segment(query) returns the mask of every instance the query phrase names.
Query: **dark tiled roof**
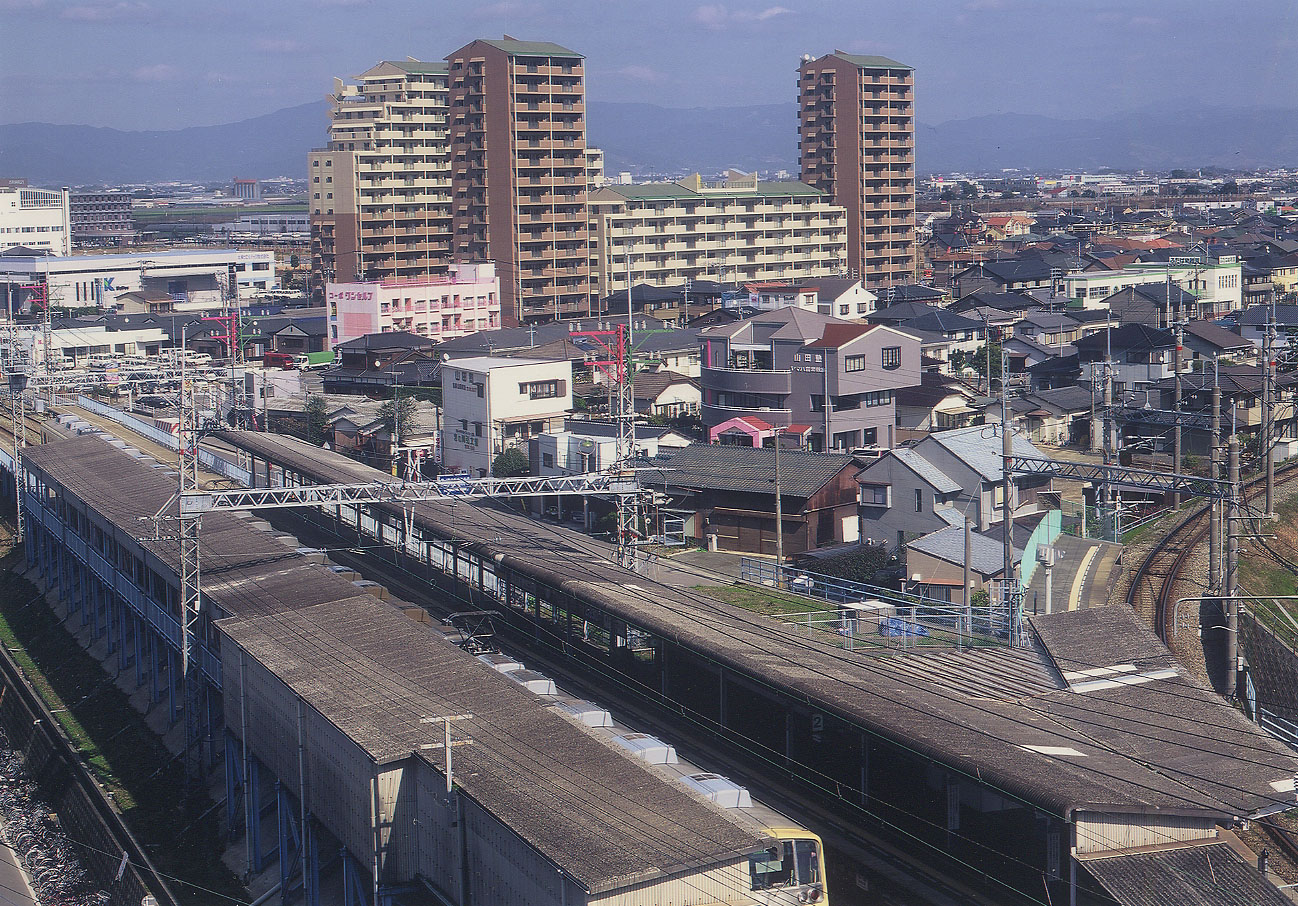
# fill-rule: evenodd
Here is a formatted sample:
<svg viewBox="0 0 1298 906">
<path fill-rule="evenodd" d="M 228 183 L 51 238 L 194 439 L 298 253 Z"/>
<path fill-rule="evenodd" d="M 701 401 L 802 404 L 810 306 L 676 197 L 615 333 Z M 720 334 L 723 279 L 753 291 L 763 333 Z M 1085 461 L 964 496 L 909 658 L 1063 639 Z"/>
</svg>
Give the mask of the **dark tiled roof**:
<svg viewBox="0 0 1298 906">
<path fill-rule="evenodd" d="M 429 338 L 404 331 L 382 333 L 372 333 L 339 344 L 334 348 L 347 351 L 359 351 L 405 349 L 427 350 L 435 345 Z"/>
<path fill-rule="evenodd" d="M 914 329 L 930 332 L 946 334 L 956 332 L 981 330 L 983 326 L 982 322 L 954 313 L 943 310 L 937 310 L 903 322 L 900 326 L 904 329 Z"/>
<path fill-rule="evenodd" d="M 665 479 L 668 486 L 765 494 L 774 493 L 774 449 L 710 444 L 694 444 L 654 458 L 651 464 L 662 467 L 663 472 L 650 472 L 642 480 L 648 486 L 660 486 Z M 790 451 L 781 451 L 781 488 L 784 496 L 808 498 L 845 469 L 855 467 L 855 459 L 849 455 Z"/>
<path fill-rule="evenodd" d="M 1078 339 L 1073 345 L 1081 352 L 1088 353 L 1104 352 L 1110 342 L 1113 350 L 1130 349 L 1171 348 L 1174 344 L 1173 332 L 1141 324 L 1126 324 L 1108 331 L 1100 331 Z"/>
<path fill-rule="evenodd" d="M 1251 341 L 1244 339 L 1238 334 L 1212 323 L 1192 321 L 1184 325 L 1184 332 L 1193 336 L 1204 342 L 1224 349 L 1247 348 L 1251 349 L 1255 348 Z"/>
<path fill-rule="evenodd" d="M 1260 906 L 1293 906 L 1293 902 L 1260 874 L 1255 866 L 1246 862 L 1225 842 L 1156 852 L 1145 852 L 1084 861 L 1083 865 L 1122 906 Z"/>
</svg>

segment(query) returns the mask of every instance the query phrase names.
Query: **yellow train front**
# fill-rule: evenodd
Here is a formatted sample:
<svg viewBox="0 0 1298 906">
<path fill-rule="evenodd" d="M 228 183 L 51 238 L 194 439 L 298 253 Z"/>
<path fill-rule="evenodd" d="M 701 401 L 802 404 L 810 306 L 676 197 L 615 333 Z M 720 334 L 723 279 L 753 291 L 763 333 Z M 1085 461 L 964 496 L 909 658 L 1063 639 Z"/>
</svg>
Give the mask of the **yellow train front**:
<svg viewBox="0 0 1298 906">
<path fill-rule="evenodd" d="M 754 902 L 776 906 L 788 906 L 792 904 L 828 904 L 829 898 L 826 882 L 823 844 L 819 836 L 806 829 L 787 825 L 762 828 L 772 841 L 770 848 L 749 854 L 749 873 Z M 770 811 L 758 804 L 754 809 Z"/>
</svg>

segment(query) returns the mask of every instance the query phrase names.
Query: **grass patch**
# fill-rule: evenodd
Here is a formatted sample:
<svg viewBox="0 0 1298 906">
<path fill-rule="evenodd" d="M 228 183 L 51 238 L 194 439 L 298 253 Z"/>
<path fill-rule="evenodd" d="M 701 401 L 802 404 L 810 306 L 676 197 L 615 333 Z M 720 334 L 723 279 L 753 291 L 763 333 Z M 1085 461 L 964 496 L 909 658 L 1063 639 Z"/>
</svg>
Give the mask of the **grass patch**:
<svg viewBox="0 0 1298 906">
<path fill-rule="evenodd" d="M 220 860 L 223 844 L 216 812 L 195 823 L 194 818 L 213 804 L 206 796 L 186 811 L 183 767 L 164 746 L 97 661 L 84 651 L 54 614 L 33 585 L 13 572 L 19 554 L 11 553 L 9 537 L 3 540 L 4 559 L 0 560 L 0 639 L 89 765 L 94 776 L 112 796 L 132 832 L 148 850 L 159 871 L 185 881 L 171 885 L 182 903 L 207 904 L 221 901 L 217 896 L 247 901 L 247 892 Z"/>
<path fill-rule="evenodd" d="M 1267 548 L 1289 561 L 1298 561 L 1298 497 L 1291 496 L 1276 502 L 1277 521 L 1259 523 L 1262 534 L 1274 536 L 1259 540 L 1245 536 L 1241 541 L 1247 552 L 1240 555 L 1238 579 L 1242 593 L 1265 596 L 1270 595 L 1283 596 L 1298 595 L 1298 575 L 1269 555 Z M 1262 623 L 1291 645 L 1298 646 L 1298 632 L 1293 621 L 1298 620 L 1298 601 L 1245 601 L 1246 608 Z"/>
<path fill-rule="evenodd" d="M 738 583 L 727 586 L 697 586 L 693 589 L 706 595 L 753 612 L 775 616 L 804 614 L 833 608 L 828 602 L 814 602 L 776 590 L 748 584 Z"/>
</svg>

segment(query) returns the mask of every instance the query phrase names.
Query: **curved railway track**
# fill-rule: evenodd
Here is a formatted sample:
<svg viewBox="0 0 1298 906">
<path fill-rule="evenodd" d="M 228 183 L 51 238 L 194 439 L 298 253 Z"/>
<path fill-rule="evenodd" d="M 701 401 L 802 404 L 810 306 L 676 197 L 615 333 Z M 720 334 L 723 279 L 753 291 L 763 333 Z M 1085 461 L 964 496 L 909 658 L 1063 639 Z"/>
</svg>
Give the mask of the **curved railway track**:
<svg viewBox="0 0 1298 906">
<path fill-rule="evenodd" d="M 1142 602 L 1153 604 L 1153 627 L 1160 639 L 1166 643 L 1168 639 L 1168 622 L 1175 600 L 1175 586 L 1182 576 L 1187 558 L 1206 541 L 1210 527 L 1209 504 L 1200 504 L 1190 516 L 1156 542 L 1133 573 L 1126 595 L 1127 604 L 1138 609 Z M 1277 487 L 1298 478 L 1298 462 L 1277 467 L 1275 475 Z M 1245 501 L 1251 500 L 1257 495 L 1251 492 L 1261 487 L 1264 477 L 1258 476 L 1245 482 Z"/>
</svg>

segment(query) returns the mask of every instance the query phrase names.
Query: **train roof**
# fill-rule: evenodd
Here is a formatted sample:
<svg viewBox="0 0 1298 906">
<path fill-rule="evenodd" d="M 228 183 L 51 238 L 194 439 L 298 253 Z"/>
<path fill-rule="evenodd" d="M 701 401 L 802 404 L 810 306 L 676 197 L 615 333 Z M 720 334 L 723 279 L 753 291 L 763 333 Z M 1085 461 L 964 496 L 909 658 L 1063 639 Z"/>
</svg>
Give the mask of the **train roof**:
<svg viewBox="0 0 1298 906">
<path fill-rule="evenodd" d="M 415 505 L 415 522 L 438 536 L 460 539 L 471 549 L 524 575 L 552 584 L 643 629 L 703 653 L 716 662 L 786 690 L 863 729 L 976 778 L 1009 795 L 1067 817 L 1075 810 L 1129 813 L 1163 812 L 1224 818 L 1262 814 L 1291 808 L 1297 757 L 1179 669 L 1165 648 L 1128 608 L 1111 607 L 1032 618 L 1030 646 L 889 652 L 885 655 L 852 652 L 791 633 L 785 624 L 680 587 L 659 583 L 615 566 L 611 547 L 579 533 L 538 522 L 486 502 L 440 501 Z M 391 480 L 386 474 L 339 455 L 278 435 L 225 431 L 224 441 L 324 483 Z"/>
<path fill-rule="evenodd" d="M 389 764 L 421 754 L 421 745 L 441 737 L 423 718 L 473 712 L 463 731 L 473 742 L 455 751 L 457 785 L 543 855 L 593 893 L 737 858 L 764 845 L 762 837 L 735 824 L 714 808 L 607 748 L 559 715 L 537 705 L 533 694 L 458 648 L 429 627 L 406 617 L 397 607 L 364 593 L 326 566 L 312 563 L 294 548 L 276 549 L 275 541 L 237 517 L 218 513 L 203 516 L 202 543 L 205 597 L 230 616 L 217 623 L 221 631 L 363 749 L 376 764 Z M 27 448 L 24 459 L 122 530 L 138 538 L 153 534 L 151 524 L 140 520 L 166 503 L 176 479 L 123 453 L 98 436 L 86 435 Z M 173 570 L 179 562 L 176 542 L 143 540 Z M 436 768 L 441 761 L 435 752 L 429 761 Z"/>
</svg>

